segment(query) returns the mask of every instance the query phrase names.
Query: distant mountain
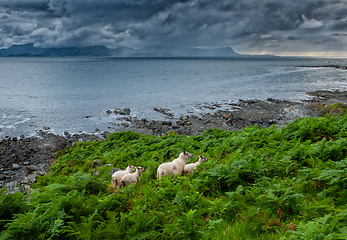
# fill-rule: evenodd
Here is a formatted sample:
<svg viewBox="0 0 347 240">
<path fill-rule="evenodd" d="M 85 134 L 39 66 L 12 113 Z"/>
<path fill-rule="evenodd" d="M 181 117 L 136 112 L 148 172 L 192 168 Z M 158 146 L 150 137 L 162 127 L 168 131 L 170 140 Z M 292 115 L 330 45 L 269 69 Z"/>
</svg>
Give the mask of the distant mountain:
<svg viewBox="0 0 347 240">
<path fill-rule="evenodd" d="M 30 43 L 31 44 L 19 45 L 14 45 L 6 49 L 0 49 L 0 56 L 3 57 L 37 56 L 48 57 L 72 57 L 85 56 L 96 57 L 100 56 L 109 57 L 258 57 L 260 56 L 238 54 L 230 47 L 224 47 L 211 49 L 189 48 L 185 47 L 163 46 L 153 46 L 139 49 L 123 47 L 112 49 L 98 45 L 80 48 L 75 47 L 69 48 L 39 48 Z M 262 57 L 269 57 L 268 55 L 264 56 L 260 55 Z"/>
<path fill-rule="evenodd" d="M 35 47 L 31 44 L 19 45 L 14 45 L 9 48 L 5 49 L 0 49 L 0 56 L 4 57 L 11 56 L 19 56 L 24 54 L 39 55 L 43 57 L 65 57 L 70 56 L 68 57 L 75 56 L 113 56 L 112 50 L 104 46 L 93 46 L 81 48 L 74 47 L 70 48 L 41 48 Z"/>
<path fill-rule="evenodd" d="M 162 46 L 152 46 L 145 48 L 138 49 L 128 48 L 118 48 L 114 49 L 115 56 L 122 57 L 237 57 L 242 56 L 235 52 L 232 48 L 228 47 L 210 49 L 188 48 L 184 47 Z"/>
<path fill-rule="evenodd" d="M 39 54 L 22 53 L 18 54 L 11 54 L 6 57 L 41 57 L 41 55 Z"/>
<path fill-rule="evenodd" d="M 4 56 L 15 55 L 26 53 L 33 54 L 40 54 L 41 52 L 41 51 L 33 46 L 33 44 L 26 44 L 24 45 L 13 45 L 9 48 L 5 49 L 0 49 L 0 56 Z"/>
</svg>

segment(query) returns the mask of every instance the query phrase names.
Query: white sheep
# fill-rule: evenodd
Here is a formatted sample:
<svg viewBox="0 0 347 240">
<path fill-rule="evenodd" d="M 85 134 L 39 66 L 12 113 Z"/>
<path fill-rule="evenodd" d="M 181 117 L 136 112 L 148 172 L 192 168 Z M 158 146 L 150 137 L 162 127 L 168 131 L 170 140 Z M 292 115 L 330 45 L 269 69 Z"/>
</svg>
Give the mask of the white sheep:
<svg viewBox="0 0 347 240">
<path fill-rule="evenodd" d="M 136 172 L 134 173 L 125 174 L 121 179 L 120 184 L 121 187 L 128 186 L 133 183 L 139 184 L 137 183 L 139 183 L 142 172 L 146 171 L 145 170 L 143 167 L 137 167 L 136 170 Z"/>
<path fill-rule="evenodd" d="M 193 155 L 185 151 L 184 151 L 179 155 L 180 156 L 171 162 L 162 164 L 158 167 L 157 174 L 157 178 L 159 179 L 163 176 L 171 175 L 176 176 L 174 175 L 182 174 L 185 166 L 187 162 L 188 158 L 192 158 L 194 156 Z"/>
<path fill-rule="evenodd" d="M 192 174 L 195 169 L 197 168 L 197 166 L 203 162 L 207 161 L 208 159 L 206 157 L 202 156 L 198 156 L 199 158 L 198 162 L 192 163 L 185 165 L 184 170 L 184 174 Z"/>
<path fill-rule="evenodd" d="M 119 188 L 121 179 L 125 174 L 129 174 L 135 171 L 134 167 L 133 166 L 129 164 L 127 168 L 124 170 L 118 171 L 112 174 L 112 186 L 115 187 Z"/>
</svg>

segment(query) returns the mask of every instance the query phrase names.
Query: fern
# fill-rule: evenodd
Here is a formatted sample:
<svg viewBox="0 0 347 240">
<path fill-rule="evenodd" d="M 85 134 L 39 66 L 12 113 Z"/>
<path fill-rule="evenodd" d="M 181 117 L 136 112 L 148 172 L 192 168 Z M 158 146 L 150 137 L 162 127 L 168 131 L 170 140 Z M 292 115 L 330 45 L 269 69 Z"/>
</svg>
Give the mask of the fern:
<svg viewBox="0 0 347 240">
<path fill-rule="evenodd" d="M 39 177 L 30 195 L 19 193 L 12 195 L 0 195 L 1 239 L 188 239 L 345 239 L 346 232 L 347 180 L 346 170 L 347 164 L 347 114 L 342 116 L 328 115 L 323 118 L 298 119 L 280 129 L 275 126 L 264 128 L 253 126 L 238 132 L 213 129 L 204 132 L 199 136 L 189 137 L 175 134 L 159 137 L 149 136 L 131 132 L 113 133 L 108 139 L 96 142 L 77 143 L 72 147 L 60 152 L 48 175 Z M 199 166 L 192 175 L 171 177 L 156 178 L 157 167 L 163 162 L 172 161 L 183 149 L 190 152 L 195 156 L 188 161 L 196 162 L 200 154 L 210 159 Z M 110 163 L 119 168 L 124 168 L 129 164 L 146 168 L 138 185 L 132 185 L 118 191 L 111 186 L 110 167 L 101 166 L 98 170 L 100 176 L 94 176 L 92 166 L 95 159 L 99 159 L 101 165 Z"/>
</svg>

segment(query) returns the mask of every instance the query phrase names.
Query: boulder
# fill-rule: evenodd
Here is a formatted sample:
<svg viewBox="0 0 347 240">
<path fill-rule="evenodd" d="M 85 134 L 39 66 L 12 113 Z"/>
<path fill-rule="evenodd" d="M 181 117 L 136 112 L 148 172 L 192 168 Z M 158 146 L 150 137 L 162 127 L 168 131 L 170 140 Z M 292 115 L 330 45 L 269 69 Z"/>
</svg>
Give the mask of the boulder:
<svg viewBox="0 0 347 240">
<path fill-rule="evenodd" d="M 99 159 L 95 159 L 92 165 L 92 168 L 100 167 L 101 165 L 100 164 L 100 160 Z"/>
<path fill-rule="evenodd" d="M 23 192 L 24 192 L 30 189 L 31 188 L 29 184 L 21 184 L 20 187 L 20 191 Z"/>
<path fill-rule="evenodd" d="M 12 165 L 12 170 L 19 170 L 21 168 L 20 165 L 19 165 L 15 163 Z"/>
<path fill-rule="evenodd" d="M 24 179 L 21 183 L 22 184 L 30 184 L 35 183 L 38 175 L 37 173 L 34 173 L 30 174 L 26 177 Z"/>
<path fill-rule="evenodd" d="M 112 176 L 114 172 L 121 171 L 121 169 L 119 168 L 111 168 L 113 169 L 109 171 L 109 175 Z"/>
<path fill-rule="evenodd" d="M 37 171 L 40 172 L 42 171 L 42 168 L 36 165 L 28 165 L 24 167 L 24 168 L 28 175 L 29 174 L 30 174 Z"/>
</svg>

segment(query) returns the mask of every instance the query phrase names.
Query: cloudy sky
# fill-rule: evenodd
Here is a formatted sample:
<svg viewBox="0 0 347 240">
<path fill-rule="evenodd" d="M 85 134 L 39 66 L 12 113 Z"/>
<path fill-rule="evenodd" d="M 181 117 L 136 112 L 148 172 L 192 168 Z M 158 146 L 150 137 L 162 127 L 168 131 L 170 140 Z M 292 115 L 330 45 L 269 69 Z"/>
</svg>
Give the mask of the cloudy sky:
<svg viewBox="0 0 347 240">
<path fill-rule="evenodd" d="M 37 47 L 80 47 L 94 45 L 104 45 L 110 48 L 123 47 L 131 47 L 138 48 L 155 45 L 162 45 L 211 48 L 225 46 L 229 46 L 239 53 L 288 55 L 334 56 L 347 57 L 347 0 L 0 0 L 0 48 L 6 48 L 14 44 L 34 43 Z"/>
</svg>

